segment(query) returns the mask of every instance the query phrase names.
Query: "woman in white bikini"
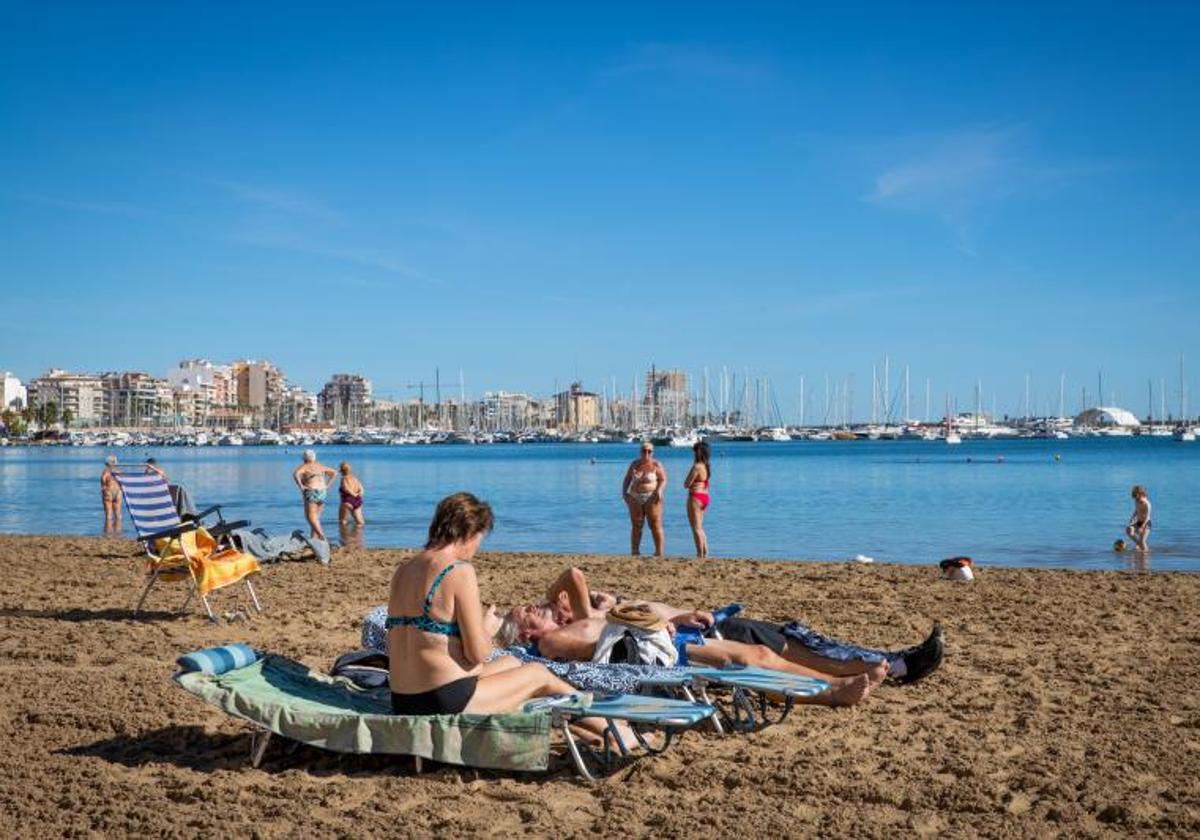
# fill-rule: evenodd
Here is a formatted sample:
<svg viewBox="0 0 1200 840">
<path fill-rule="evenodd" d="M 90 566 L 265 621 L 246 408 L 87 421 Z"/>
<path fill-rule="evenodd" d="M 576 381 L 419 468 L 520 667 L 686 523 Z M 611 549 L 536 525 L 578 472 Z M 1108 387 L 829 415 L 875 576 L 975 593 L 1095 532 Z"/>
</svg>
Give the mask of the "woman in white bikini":
<svg viewBox="0 0 1200 840">
<path fill-rule="evenodd" d="M 641 444 L 640 457 L 630 464 L 623 481 L 622 495 L 628 507 L 631 521 L 631 554 L 639 555 L 644 522 L 648 519 L 655 546 L 655 556 L 662 556 L 664 549 L 664 537 L 662 520 L 663 508 L 662 498 L 667 476 L 662 464 L 653 458 L 653 445 L 648 441 Z"/>
</svg>

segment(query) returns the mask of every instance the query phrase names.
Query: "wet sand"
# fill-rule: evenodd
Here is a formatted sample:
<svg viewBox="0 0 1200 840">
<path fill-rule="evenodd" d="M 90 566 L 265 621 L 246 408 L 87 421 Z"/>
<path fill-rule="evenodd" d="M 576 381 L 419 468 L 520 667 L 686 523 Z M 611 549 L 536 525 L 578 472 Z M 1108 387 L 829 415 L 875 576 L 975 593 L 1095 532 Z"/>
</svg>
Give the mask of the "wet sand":
<svg viewBox="0 0 1200 840">
<path fill-rule="evenodd" d="M 0 536 L 0 728 L 0 836 L 437 836 L 534 834 L 538 836 L 891 835 L 1183 835 L 1200 833 L 1200 576 L 982 568 L 970 586 L 940 581 L 934 568 L 486 553 L 477 560 L 484 595 L 505 604 L 538 592 L 566 564 L 580 565 L 598 587 L 702 607 L 740 600 L 751 616 L 782 620 L 799 617 L 830 634 L 885 648 L 917 643 L 939 619 L 947 637 L 943 669 L 915 687 L 881 687 L 866 705 L 850 709 L 803 708 L 782 724 L 747 736 L 689 733 L 667 755 L 635 762 L 598 785 L 583 784 L 559 761 L 550 774 L 526 776 L 435 766 L 419 776 L 408 759 L 339 756 L 273 742 L 260 770 L 247 767 L 248 728 L 183 692 L 170 682 L 175 655 L 210 644 L 241 640 L 324 669 L 341 653 L 358 647 L 362 615 L 383 600 L 390 573 L 405 551 L 340 550 L 331 567 L 293 563 L 267 568 L 257 585 L 267 613 L 214 628 L 196 611 L 181 619 L 168 612 L 182 602 L 182 586 L 159 586 L 138 621 L 129 616 L 141 583 L 141 564 L 129 539 Z M 236 610 L 239 588 L 215 594 L 218 611 Z"/>
</svg>

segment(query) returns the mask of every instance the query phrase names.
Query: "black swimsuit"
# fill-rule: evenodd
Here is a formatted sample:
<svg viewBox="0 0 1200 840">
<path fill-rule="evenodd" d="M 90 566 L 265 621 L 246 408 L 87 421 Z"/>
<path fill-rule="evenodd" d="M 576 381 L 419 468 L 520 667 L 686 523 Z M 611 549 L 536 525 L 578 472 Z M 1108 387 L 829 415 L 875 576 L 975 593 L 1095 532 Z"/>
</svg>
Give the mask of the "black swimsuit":
<svg viewBox="0 0 1200 840">
<path fill-rule="evenodd" d="M 391 696 L 393 713 L 399 715 L 422 715 L 459 714 L 464 710 L 475 693 L 478 676 L 474 675 L 456 680 L 434 689 L 414 694 L 400 694 L 392 692 Z"/>
</svg>

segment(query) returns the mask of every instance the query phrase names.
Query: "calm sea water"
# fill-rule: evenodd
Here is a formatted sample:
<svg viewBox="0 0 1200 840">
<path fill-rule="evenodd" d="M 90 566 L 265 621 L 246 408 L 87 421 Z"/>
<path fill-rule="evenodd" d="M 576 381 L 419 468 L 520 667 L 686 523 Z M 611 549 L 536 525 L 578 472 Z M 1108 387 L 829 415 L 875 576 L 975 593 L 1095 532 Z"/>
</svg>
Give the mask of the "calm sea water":
<svg viewBox="0 0 1200 840">
<path fill-rule="evenodd" d="M 956 448 L 933 442 L 805 442 L 714 445 L 712 504 L 706 524 L 713 556 L 834 560 L 862 553 L 883 561 L 925 564 L 963 553 L 987 564 L 1122 569 L 1131 557 L 1110 551 L 1132 511 L 1129 489 L 1135 482 L 1147 485 L 1154 507 L 1151 565 L 1154 570 L 1200 570 L 1200 444 L 1181 444 L 1169 439 L 1137 438 L 1054 441 L 968 441 Z M 435 502 L 445 494 L 466 488 L 492 503 L 498 526 L 486 545 L 498 550 L 617 553 L 628 551 L 628 516 L 619 491 L 625 468 L 637 452 L 633 445 L 493 445 L 485 446 L 325 447 L 317 451 L 324 464 L 349 459 L 368 491 L 363 542 L 369 546 L 412 546 L 421 544 Z M 137 448 L 113 450 L 125 462 L 155 456 L 174 481 L 187 485 L 199 506 L 222 502 L 231 518 L 247 518 L 276 532 L 304 526 L 301 505 L 289 475 L 301 456 L 298 449 L 277 447 Z M 0 532 L 98 534 L 103 523 L 97 481 L 107 450 L 88 448 L 12 448 L 0 449 Z M 657 450 L 669 474 L 666 522 L 668 554 L 692 554 L 681 483 L 692 458 L 689 450 Z M 327 533 L 338 534 L 333 505 L 326 509 Z M 647 532 L 643 552 L 653 551 Z"/>
</svg>

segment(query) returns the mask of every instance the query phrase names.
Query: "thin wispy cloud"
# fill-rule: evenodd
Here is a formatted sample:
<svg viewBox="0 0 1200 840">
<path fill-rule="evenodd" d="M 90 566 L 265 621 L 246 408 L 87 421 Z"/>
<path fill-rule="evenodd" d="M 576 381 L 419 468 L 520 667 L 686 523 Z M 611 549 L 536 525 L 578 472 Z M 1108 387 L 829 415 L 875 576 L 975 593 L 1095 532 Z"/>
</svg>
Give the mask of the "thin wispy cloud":
<svg viewBox="0 0 1200 840">
<path fill-rule="evenodd" d="M 356 266 L 369 268 L 408 279 L 429 284 L 441 284 L 441 280 L 411 266 L 392 253 L 380 249 L 326 245 L 307 240 L 287 233 L 239 232 L 229 239 L 246 244 L 309 255 L 342 262 Z"/>
<path fill-rule="evenodd" d="M 114 202 L 68 199 L 36 194 L 25 194 L 18 197 L 24 200 L 39 205 L 77 212 L 131 218 L 141 218 L 156 215 L 156 211 L 136 205 L 120 202 Z"/>
<path fill-rule="evenodd" d="M 333 224 L 343 224 L 346 220 L 344 214 L 316 198 L 303 193 L 275 188 L 231 179 L 214 177 L 204 179 L 206 183 L 224 190 L 240 202 L 296 216 L 305 217 Z"/>
<path fill-rule="evenodd" d="M 612 78 L 651 75 L 666 75 L 683 78 L 750 84 L 767 80 L 771 74 L 763 65 L 703 45 L 656 42 L 647 42 L 632 46 L 626 53 L 603 69 L 600 76 Z"/>
<path fill-rule="evenodd" d="M 1024 124 L 965 129 L 933 135 L 913 135 L 896 140 L 877 152 L 877 156 L 891 159 L 874 178 L 874 187 L 863 200 L 888 209 L 935 214 L 955 232 L 961 250 L 973 255 L 975 219 L 986 207 L 1016 196 L 1048 191 L 1072 179 L 1113 169 L 1109 162 L 1055 160 L 1039 152 L 1032 131 Z"/>
</svg>

